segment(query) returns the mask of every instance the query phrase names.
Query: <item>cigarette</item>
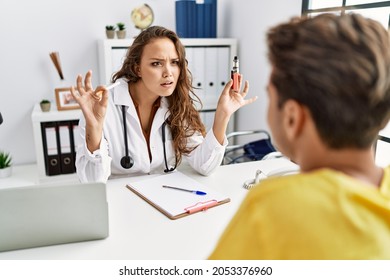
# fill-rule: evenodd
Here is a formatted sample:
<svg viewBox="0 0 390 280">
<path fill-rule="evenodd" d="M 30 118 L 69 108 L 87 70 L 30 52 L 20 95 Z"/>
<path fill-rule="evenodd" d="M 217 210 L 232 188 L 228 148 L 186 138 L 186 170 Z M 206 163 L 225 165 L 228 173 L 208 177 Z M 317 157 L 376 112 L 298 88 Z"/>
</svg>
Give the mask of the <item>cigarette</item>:
<svg viewBox="0 0 390 280">
<path fill-rule="evenodd" d="M 109 90 L 121 84 L 119 83 L 121 82 L 117 81 L 116 82 L 108 86 L 106 86 L 106 89 Z"/>
<path fill-rule="evenodd" d="M 100 90 L 93 95 L 95 99 L 100 101 L 101 100 L 103 91 L 101 90 Z M 116 81 L 116 82 L 107 86 L 104 87 L 108 90 L 109 90 L 119 85 L 120 85 L 120 81 Z"/>
</svg>

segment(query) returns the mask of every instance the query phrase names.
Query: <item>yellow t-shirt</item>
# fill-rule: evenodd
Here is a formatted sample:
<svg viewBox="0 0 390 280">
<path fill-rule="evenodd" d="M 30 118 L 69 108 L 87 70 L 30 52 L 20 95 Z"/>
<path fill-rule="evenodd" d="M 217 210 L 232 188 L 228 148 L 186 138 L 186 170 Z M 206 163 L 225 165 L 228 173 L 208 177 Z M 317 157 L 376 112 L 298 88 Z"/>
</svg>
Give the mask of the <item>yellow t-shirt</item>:
<svg viewBox="0 0 390 280">
<path fill-rule="evenodd" d="M 270 179 L 262 182 L 250 191 L 235 216 L 232 220 L 219 241 L 209 259 L 390 259 L 390 166 L 385 169 L 384 176 L 379 189 L 339 172 L 328 169 L 321 169 L 313 172 Z"/>
</svg>

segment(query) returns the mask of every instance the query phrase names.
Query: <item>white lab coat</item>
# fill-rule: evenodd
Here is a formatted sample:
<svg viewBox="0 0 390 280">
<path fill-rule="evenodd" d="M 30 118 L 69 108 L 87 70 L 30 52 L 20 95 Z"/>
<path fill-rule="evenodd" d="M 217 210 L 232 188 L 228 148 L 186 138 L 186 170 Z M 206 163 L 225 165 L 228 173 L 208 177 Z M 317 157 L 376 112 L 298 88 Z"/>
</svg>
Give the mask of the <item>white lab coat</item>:
<svg viewBox="0 0 390 280">
<path fill-rule="evenodd" d="M 127 175 L 158 173 L 164 174 L 165 167 L 162 136 L 162 125 L 165 119 L 169 116 L 168 107 L 168 100 L 162 96 L 160 108 L 158 108 L 151 127 L 150 146 L 152 161 L 150 162 L 147 145 L 134 104 L 128 91 L 128 86 L 126 80 L 121 80 L 121 84 L 110 90 L 108 106 L 105 118 L 102 140 L 100 144 L 100 148 L 92 153 L 87 149 L 85 141 L 85 120 L 82 116 L 80 120 L 80 134 L 81 138 L 78 144 L 76 159 L 76 167 L 78 176 L 81 182 L 86 182 L 97 181 L 106 182 L 108 178 Z M 198 146 L 187 156 L 183 155 L 194 169 L 201 174 L 206 175 L 210 174 L 215 168 L 221 164 L 227 143 L 226 136 L 222 146 L 216 139 L 211 129 L 204 138 L 201 134 L 195 134 L 188 139 L 188 147 Z M 125 154 L 125 147 L 123 131 L 122 105 L 127 106 L 126 118 L 127 134 L 129 153 L 134 161 L 133 167 L 129 169 L 124 169 L 120 164 L 120 160 Z M 166 137 L 165 145 L 169 169 L 175 165 L 175 159 L 170 128 L 166 125 L 165 129 Z"/>
</svg>

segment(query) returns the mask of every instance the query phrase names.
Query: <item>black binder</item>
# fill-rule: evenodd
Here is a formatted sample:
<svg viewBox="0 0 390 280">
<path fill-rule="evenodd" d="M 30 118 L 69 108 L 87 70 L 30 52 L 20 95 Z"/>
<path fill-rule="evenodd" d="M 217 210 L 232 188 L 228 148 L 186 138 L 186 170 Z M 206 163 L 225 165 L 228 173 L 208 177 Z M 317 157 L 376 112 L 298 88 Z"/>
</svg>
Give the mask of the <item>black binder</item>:
<svg viewBox="0 0 390 280">
<path fill-rule="evenodd" d="M 77 170 L 75 170 L 74 158 L 73 135 L 72 131 L 73 129 L 71 121 L 62 121 L 57 123 L 58 130 L 59 142 L 61 174 L 68 174 L 73 173 Z"/>
<path fill-rule="evenodd" d="M 41 128 L 43 145 L 43 149 L 45 162 L 46 174 L 48 176 L 61 174 L 61 168 L 59 151 L 59 145 L 58 128 L 56 122 L 41 122 Z"/>
<path fill-rule="evenodd" d="M 71 123 L 71 135 L 72 151 L 74 159 L 75 161 L 76 159 L 76 154 L 77 140 L 79 137 L 80 132 L 79 127 L 79 120 L 72 120 Z"/>
<path fill-rule="evenodd" d="M 68 120 L 70 121 L 46 122 L 41 123 L 41 128 L 45 163 L 46 175 L 51 176 L 51 175 L 68 174 L 75 173 L 76 171 L 75 163 L 76 155 L 76 144 L 75 137 L 78 137 L 79 130 L 78 127 L 79 120 Z"/>
</svg>

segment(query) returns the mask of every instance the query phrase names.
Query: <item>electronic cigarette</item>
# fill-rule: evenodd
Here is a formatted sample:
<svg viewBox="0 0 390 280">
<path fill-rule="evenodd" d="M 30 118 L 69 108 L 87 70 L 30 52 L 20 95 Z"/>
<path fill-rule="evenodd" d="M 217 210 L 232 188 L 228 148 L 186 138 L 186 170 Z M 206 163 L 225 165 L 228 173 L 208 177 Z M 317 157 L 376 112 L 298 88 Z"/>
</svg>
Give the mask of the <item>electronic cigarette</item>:
<svg viewBox="0 0 390 280">
<path fill-rule="evenodd" d="M 236 91 L 239 91 L 239 60 L 237 56 L 235 56 L 233 60 L 233 67 L 231 71 L 231 78 L 233 81 L 232 87 L 231 88 Z"/>
</svg>

